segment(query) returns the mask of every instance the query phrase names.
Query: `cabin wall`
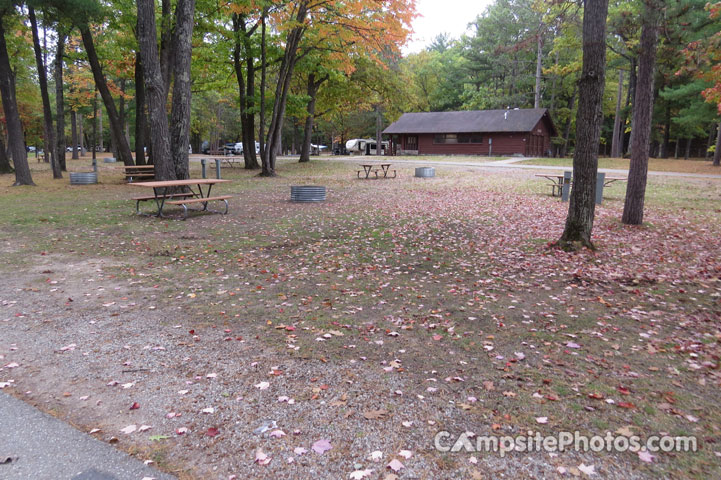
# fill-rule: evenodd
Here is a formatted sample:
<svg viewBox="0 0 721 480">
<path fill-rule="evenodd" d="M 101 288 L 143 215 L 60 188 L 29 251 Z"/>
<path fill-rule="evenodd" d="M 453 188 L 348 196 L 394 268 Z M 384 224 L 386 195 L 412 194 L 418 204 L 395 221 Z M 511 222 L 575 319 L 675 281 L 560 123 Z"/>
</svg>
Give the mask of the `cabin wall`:
<svg viewBox="0 0 721 480">
<path fill-rule="evenodd" d="M 482 143 L 454 144 L 438 144 L 434 143 L 434 134 L 422 134 L 414 135 L 418 138 L 417 146 L 417 150 L 411 150 L 406 139 L 407 135 L 401 135 L 401 145 L 400 154 L 412 154 L 431 155 L 435 154 L 470 155 L 501 155 L 526 154 L 526 145 L 528 141 L 528 133 L 498 133 L 483 135 Z M 489 145 L 489 139 L 493 140 Z"/>
</svg>

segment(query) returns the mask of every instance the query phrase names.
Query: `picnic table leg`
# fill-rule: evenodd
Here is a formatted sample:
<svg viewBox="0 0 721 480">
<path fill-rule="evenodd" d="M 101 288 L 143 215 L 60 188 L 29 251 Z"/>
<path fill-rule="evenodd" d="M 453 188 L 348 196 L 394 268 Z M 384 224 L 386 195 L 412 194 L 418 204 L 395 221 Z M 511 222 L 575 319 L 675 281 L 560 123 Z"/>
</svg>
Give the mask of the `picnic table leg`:
<svg viewBox="0 0 721 480">
<path fill-rule="evenodd" d="M 153 187 L 154 192 L 156 204 L 158 206 L 158 210 L 157 217 L 162 217 L 162 213 L 167 193 L 168 187 L 162 187 L 162 196 L 158 197 L 158 192 L 159 188 Z"/>
</svg>

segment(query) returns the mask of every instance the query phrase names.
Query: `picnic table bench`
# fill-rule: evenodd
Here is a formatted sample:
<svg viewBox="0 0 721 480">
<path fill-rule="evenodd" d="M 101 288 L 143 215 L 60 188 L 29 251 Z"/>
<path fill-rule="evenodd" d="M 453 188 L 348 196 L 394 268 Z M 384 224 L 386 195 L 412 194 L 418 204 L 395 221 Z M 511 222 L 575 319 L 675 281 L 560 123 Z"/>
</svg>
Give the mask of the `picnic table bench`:
<svg viewBox="0 0 721 480">
<path fill-rule="evenodd" d="M 384 163 L 382 164 L 360 164 L 361 170 L 357 170 L 357 178 L 362 179 L 394 178 L 398 175 L 396 170 L 392 170 L 393 174 L 392 177 L 388 175 L 391 170 L 390 169 L 391 163 Z M 371 173 L 373 173 L 375 177 L 370 177 Z M 380 173 L 383 176 L 379 176 Z M 362 177 L 362 173 L 364 176 Z"/>
<path fill-rule="evenodd" d="M 205 158 L 209 160 L 212 160 L 216 162 L 220 162 L 221 165 L 225 164 L 227 166 L 232 168 L 237 164 L 244 162 L 244 156 L 230 155 L 232 156 L 225 155 L 219 154 L 221 155 L 211 155 Z"/>
<path fill-rule="evenodd" d="M 216 213 L 227 214 L 229 206 L 228 201 L 232 196 L 228 195 L 210 196 L 213 185 L 228 182 L 230 180 L 216 179 L 185 179 L 187 180 L 154 181 L 139 183 L 132 183 L 131 185 L 153 189 L 153 195 L 142 196 L 133 198 L 136 202 L 136 213 L 140 215 L 139 205 L 141 201 L 155 201 L 157 208 L 157 212 L 149 215 L 163 217 L 163 209 L 166 204 L 182 206 L 184 211 L 183 219 L 187 218 L 189 209 L 187 205 L 202 204 L 202 210 Z M 225 211 L 221 212 L 209 210 L 207 205 L 212 201 L 222 201 L 225 205 Z M 180 188 L 188 190 L 183 192 L 176 191 Z M 203 187 L 207 187 L 204 192 Z"/>
<path fill-rule="evenodd" d="M 562 174 L 535 174 L 536 177 L 544 178 L 549 180 L 552 191 L 552 196 L 561 196 L 563 187 L 564 175 Z M 615 182 L 620 181 L 625 181 L 628 179 L 625 177 L 610 177 L 606 176 L 604 180 L 604 188 Z M 571 183 L 573 181 L 571 178 Z"/>
<path fill-rule="evenodd" d="M 138 179 L 153 179 L 155 176 L 154 165 L 130 165 L 126 166 L 121 167 L 128 183 L 132 183 L 134 181 Z"/>
</svg>

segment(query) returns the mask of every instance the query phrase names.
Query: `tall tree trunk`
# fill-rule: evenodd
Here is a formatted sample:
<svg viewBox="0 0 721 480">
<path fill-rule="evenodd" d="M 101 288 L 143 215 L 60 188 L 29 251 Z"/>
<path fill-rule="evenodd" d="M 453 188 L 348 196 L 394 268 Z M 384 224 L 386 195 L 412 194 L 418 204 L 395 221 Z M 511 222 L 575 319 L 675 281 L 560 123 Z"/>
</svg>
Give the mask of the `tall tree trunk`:
<svg viewBox="0 0 721 480">
<path fill-rule="evenodd" d="M 561 156 L 564 157 L 567 155 L 570 138 L 570 133 L 572 121 L 572 111 L 573 111 L 578 90 L 577 85 L 575 85 L 571 96 L 568 102 L 569 115 L 566 121 L 566 124 L 564 130 L 564 143 Z"/>
<path fill-rule="evenodd" d="M 300 0 L 295 18 L 297 26 L 293 27 L 287 35 L 285 52 L 280 67 L 276 89 L 267 142 L 268 146 L 263 156 L 263 162 L 261 176 L 275 176 L 275 165 L 278 150 L 281 144 L 281 134 L 287 99 L 290 84 L 297 59 L 298 47 L 306 28 L 304 24 L 307 13 L 308 5 L 308 0 Z"/>
<path fill-rule="evenodd" d="M 122 95 L 119 97 L 118 104 L 119 118 L 123 135 L 128 143 L 130 143 L 126 134 L 127 129 L 126 110 L 125 97 Z M 120 80 L 119 85 L 122 94 L 125 93 L 126 84 L 126 80 L 124 78 Z M 111 147 L 114 157 L 117 157 L 117 149 L 115 144 L 112 144 Z"/>
<path fill-rule="evenodd" d="M 612 138 L 612 142 L 611 157 L 618 158 L 622 156 L 623 149 L 622 146 L 623 138 L 621 120 L 621 109 L 623 89 L 623 70 L 619 69 L 619 74 L 617 94 L 617 99 Z"/>
<path fill-rule="evenodd" d="M 62 178 L 62 173 L 56 157 L 55 133 L 53 128 L 52 113 L 48 92 L 47 77 L 45 66 L 43 62 L 43 56 L 39 37 L 35 12 L 33 6 L 28 6 L 28 10 L 32 33 L 33 43 L 43 108 L 43 126 L 45 142 L 45 150 L 46 160 L 49 158 L 53 173 L 53 178 L 57 179 Z"/>
<path fill-rule="evenodd" d="M 303 142 L 301 148 L 299 162 L 310 162 L 310 154 L 313 128 L 317 95 L 320 85 L 329 77 L 325 75 L 317 79 L 314 73 L 308 75 L 307 90 L 307 94 L 310 98 L 310 99 L 307 105 L 307 116 L 305 122 Z"/>
<path fill-rule="evenodd" d="M 534 108 L 536 109 L 541 108 L 541 91 L 542 69 L 543 45 L 543 37 L 541 31 L 543 26 L 542 22 L 539 26 L 539 31 L 537 35 L 537 49 L 536 70 L 535 81 Z"/>
<path fill-rule="evenodd" d="M 4 12 L 0 10 L 0 93 L 6 121 L 9 149 L 12 158 L 15 171 L 15 180 L 14 185 L 34 185 L 28 164 L 23 130 L 16 101 L 15 83 L 14 74 L 10 65 L 2 19 Z"/>
<path fill-rule="evenodd" d="M 625 126 L 627 115 L 632 117 L 633 113 L 633 106 L 632 101 L 634 100 L 635 96 L 637 80 L 637 58 L 633 57 L 630 62 L 629 86 L 627 94 L 626 103 L 624 110 L 623 123 Z M 633 130 L 632 129 L 628 136 L 625 154 L 629 156 L 631 152 L 632 134 Z M 625 139 L 625 132 L 624 137 Z"/>
<path fill-rule="evenodd" d="M 71 130 L 72 152 L 72 159 L 79 159 L 78 151 L 80 143 L 80 139 L 78 133 L 77 117 L 77 113 L 74 109 L 71 112 Z"/>
<path fill-rule="evenodd" d="M 174 49 L 173 68 L 173 75 L 174 79 L 173 88 L 170 135 L 171 143 L 171 154 L 175 169 L 176 179 L 189 179 L 189 156 L 188 152 L 190 137 L 191 99 L 191 77 L 190 73 L 192 50 L 192 36 L 194 24 L 195 0 L 177 0 L 175 30 L 173 42 Z"/>
<path fill-rule="evenodd" d="M 120 124 L 116 106 L 109 89 L 94 47 L 93 37 L 87 24 L 80 27 L 81 34 L 96 85 L 99 91 L 106 109 L 108 116 L 112 141 L 117 145 L 118 157 L 124 165 L 131 166 L 134 164 L 129 145 L 124 136 Z"/>
<path fill-rule="evenodd" d="M 10 164 L 5 145 L 2 139 L 2 135 L 0 135 L 0 174 L 7 174 L 12 172 L 12 168 Z"/>
<path fill-rule="evenodd" d="M 98 131 L 97 127 L 98 107 L 97 95 L 93 95 L 93 111 L 92 134 L 92 155 L 93 165 L 96 165 L 96 161 L 98 146 Z"/>
<path fill-rule="evenodd" d="M 552 83 L 551 92 L 551 96 L 549 109 L 553 118 L 555 111 L 555 107 L 556 91 L 558 76 L 557 74 L 554 74 Z M 557 67 L 559 63 L 559 53 L 560 52 L 556 51 L 555 58 L 555 66 Z"/>
<path fill-rule="evenodd" d="M 248 152 L 245 168 L 250 169 L 256 169 L 260 168 L 257 157 L 255 146 L 255 82 L 256 72 L 255 60 L 250 39 L 251 32 L 245 32 L 243 39 L 246 54 L 245 58 L 247 74 L 246 89 L 246 93 L 245 97 L 247 108 L 243 125 L 244 144 L 249 146 L 243 150 Z"/>
<path fill-rule="evenodd" d="M 166 102 L 165 87 L 158 59 L 158 53 L 154 7 L 154 0 L 137 0 L 138 26 L 138 39 L 142 62 L 146 96 L 147 97 L 151 131 L 150 142 L 155 169 L 155 175 L 158 180 L 173 180 L 177 179 L 170 151 L 170 138 L 168 120 L 165 107 Z"/>
<path fill-rule="evenodd" d="M 665 111 L 664 126 L 664 133 L 663 142 L 661 148 L 660 158 L 664 158 L 665 159 L 669 157 L 670 141 L 671 115 L 670 105 L 667 103 Z"/>
<path fill-rule="evenodd" d="M 381 156 L 382 154 L 382 115 L 381 111 L 380 104 L 376 104 L 375 108 L 376 112 L 376 155 Z"/>
<path fill-rule="evenodd" d="M 576 121 L 576 145 L 573 162 L 573 187 L 564 231 L 558 243 L 565 248 L 573 248 L 577 242 L 589 248 L 594 248 L 591 237 L 595 213 L 596 180 L 598 164 L 598 152 L 601 126 L 603 121 L 602 100 L 605 83 L 606 20 L 608 9 L 608 0 L 586 0 L 583 21 L 583 61 L 582 74 L 578 83 L 579 93 L 579 103 Z"/>
<path fill-rule="evenodd" d="M 145 165 L 146 163 L 144 148 L 145 148 L 146 129 L 145 98 L 144 84 L 142 67 L 142 63 L 140 57 L 140 52 L 137 51 L 135 61 L 135 87 L 136 91 L 135 100 L 136 104 L 135 119 L 135 157 L 136 165 Z"/>
<path fill-rule="evenodd" d="M 255 129 L 252 97 L 254 93 L 255 66 L 248 33 L 245 27 L 245 16 L 233 14 L 233 25 L 235 36 L 235 41 L 233 53 L 233 62 L 239 90 L 239 98 L 244 162 L 246 169 L 256 169 L 260 167 L 258 163 L 255 148 Z M 245 48 L 245 61 L 247 76 L 243 73 L 243 63 L 241 59 L 241 47 Z M 241 35 L 243 38 L 241 43 Z"/>
<path fill-rule="evenodd" d="M 653 106 L 654 76 L 658 31 L 659 8 L 655 0 L 647 0 L 642 17 L 642 28 L 640 42 L 639 69 L 633 111 L 631 157 L 622 221 L 626 224 L 639 225 L 643 220 L 645 194 L 647 179 L 649 144 Z"/>
<path fill-rule="evenodd" d="M 86 135 L 84 131 L 84 117 L 81 113 L 78 117 L 78 113 L 76 111 L 76 118 L 79 118 L 77 123 L 78 129 L 78 141 L 80 156 L 84 156 L 87 152 L 88 143 L 86 140 Z"/>
<path fill-rule="evenodd" d="M 692 141 L 692 137 L 691 139 L 690 137 L 686 139 L 686 146 L 685 150 L 684 159 L 688 160 L 690 156 L 691 147 Z M 679 142 L 680 144 L 680 139 Z"/>
<path fill-rule="evenodd" d="M 65 116 L 64 93 L 63 88 L 64 84 L 63 75 L 63 61 L 66 37 L 65 33 L 59 27 L 58 32 L 58 38 L 56 46 L 55 64 L 54 75 L 55 79 L 56 101 L 56 109 L 57 143 L 56 156 L 58 160 L 61 171 L 67 171 L 65 155 L 66 156 Z"/>
<path fill-rule="evenodd" d="M 262 158 L 264 158 L 265 146 L 265 118 L 266 108 L 265 104 L 266 92 L 267 70 L 267 61 L 266 32 L 266 24 L 267 8 L 264 8 L 262 12 L 261 21 L 261 74 L 260 97 L 259 130 L 260 153 Z"/>
<path fill-rule="evenodd" d="M 708 129 L 709 133 L 706 148 L 704 152 L 704 159 L 708 160 L 711 159 L 712 155 L 710 151 L 711 147 L 714 143 L 716 132 L 717 127 L 716 123 L 711 123 Z"/>
<path fill-rule="evenodd" d="M 712 166 L 721 166 L 721 121 L 718 126 L 717 131 L 715 149 Z"/>
<path fill-rule="evenodd" d="M 104 152 L 103 136 L 102 113 L 102 104 L 95 113 L 94 120 L 94 141 L 98 151 L 100 152 Z M 100 97 L 99 92 L 96 92 L 96 97 Z M 100 98 L 100 99 L 102 103 L 102 98 Z"/>
<path fill-rule="evenodd" d="M 159 57 L 160 61 L 160 70 L 162 77 L 166 98 L 169 91 L 172 77 L 172 71 L 173 53 L 174 47 L 172 43 L 174 39 L 173 32 L 172 15 L 171 0 L 161 0 L 161 24 L 160 32 L 161 32 Z"/>
</svg>

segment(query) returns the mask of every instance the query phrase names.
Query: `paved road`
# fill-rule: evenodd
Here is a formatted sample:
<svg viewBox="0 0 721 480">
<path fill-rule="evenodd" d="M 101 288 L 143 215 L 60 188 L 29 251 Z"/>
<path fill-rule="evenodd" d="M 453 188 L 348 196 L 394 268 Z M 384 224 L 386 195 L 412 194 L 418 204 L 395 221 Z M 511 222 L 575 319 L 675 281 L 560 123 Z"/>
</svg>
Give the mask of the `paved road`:
<svg viewBox="0 0 721 480">
<path fill-rule="evenodd" d="M 515 162 L 533 160 L 533 158 L 514 158 L 496 161 L 440 161 L 424 160 L 422 156 L 407 160 L 396 157 L 391 160 L 383 158 L 384 161 L 389 161 L 395 164 L 401 164 L 411 166 L 429 166 L 440 167 L 444 166 L 455 167 L 460 167 L 484 169 L 510 169 L 547 170 L 557 172 L 564 170 L 570 170 L 571 167 L 541 165 L 519 164 Z M 649 171 L 648 176 L 714 179 L 721 179 L 721 174 L 703 174 L 679 172 Z M 326 160 L 355 163 L 359 163 L 361 157 L 321 157 Z M 600 168 L 598 172 L 627 175 L 629 170 L 621 169 L 610 169 Z M 381 157 L 370 157 L 370 161 L 380 161 Z"/>
<path fill-rule="evenodd" d="M 67 424 L 5 393 L 0 392 L 0 480 L 141 480 L 145 479 L 172 480 L 176 478 L 145 465 L 140 461 L 92 437 L 73 428 Z"/>
</svg>

